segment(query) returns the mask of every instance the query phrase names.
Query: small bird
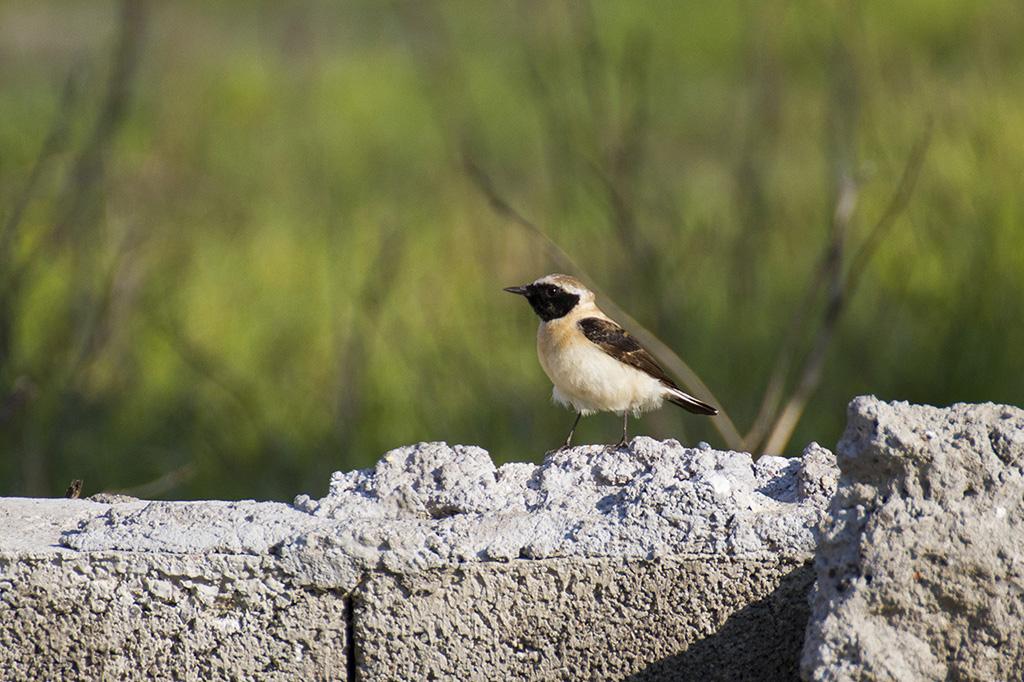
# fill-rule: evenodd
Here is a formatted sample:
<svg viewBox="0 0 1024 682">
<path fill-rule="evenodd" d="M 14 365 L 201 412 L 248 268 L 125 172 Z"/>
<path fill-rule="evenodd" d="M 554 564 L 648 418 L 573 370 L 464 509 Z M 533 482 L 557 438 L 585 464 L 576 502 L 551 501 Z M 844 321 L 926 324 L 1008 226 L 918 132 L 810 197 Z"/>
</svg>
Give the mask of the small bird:
<svg viewBox="0 0 1024 682">
<path fill-rule="evenodd" d="M 716 415 L 717 409 L 683 392 L 630 334 L 603 313 L 596 305 L 594 295 L 574 277 L 553 273 L 524 286 L 506 287 L 504 291 L 524 296 L 541 319 L 537 339 L 537 348 L 540 364 L 554 385 L 553 400 L 577 411 L 576 419 L 561 450 L 570 447 L 572 436 L 582 416 L 604 411 L 623 413 L 623 436 L 617 447 L 626 446 L 628 416 L 660 408 L 665 399 L 695 414 Z"/>
</svg>

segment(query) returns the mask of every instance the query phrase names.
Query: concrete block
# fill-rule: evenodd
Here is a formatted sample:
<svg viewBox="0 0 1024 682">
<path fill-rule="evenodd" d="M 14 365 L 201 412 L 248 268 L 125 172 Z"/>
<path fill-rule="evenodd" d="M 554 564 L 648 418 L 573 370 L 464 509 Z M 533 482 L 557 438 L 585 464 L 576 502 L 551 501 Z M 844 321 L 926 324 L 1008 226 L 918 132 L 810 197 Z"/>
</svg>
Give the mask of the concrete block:
<svg viewBox="0 0 1024 682">
<path fill-rule="evenodd" d="M 0 556 L 0 680 L 18 680 L 343 680 L 348 679 L 348 629 L 350 618 L 344 593 L 299 588 L 283 575 L 272 558 L 244 555 L 95 552 L 80 555 L 61 551 Z"/>
<path fill-rule="evenodd" d="M 354 623 L 357 662 L 361 680 L 793 680 L 796 674 L 809 609 L 806 597 L 813 581 L 811 565 L 794 561 L 592 559 L 564 558 L 497 563 L 473 563 L 454 568 L 411 574 L 373 573 L 359 594 Z"/>
<path fill-rule="evenodd" d="M 850 403 L 847 429 L 836 448 L 842 478 L 822 528 L 816 565 L 817 581 L 812 596 L 813 614 L 802 659 L 802 676 L 815 682 L 925 680 L 1024 680 L 1024 409 L 991 404 L 957 405 L 943 409 L 861 397 Z"/>
</svg>

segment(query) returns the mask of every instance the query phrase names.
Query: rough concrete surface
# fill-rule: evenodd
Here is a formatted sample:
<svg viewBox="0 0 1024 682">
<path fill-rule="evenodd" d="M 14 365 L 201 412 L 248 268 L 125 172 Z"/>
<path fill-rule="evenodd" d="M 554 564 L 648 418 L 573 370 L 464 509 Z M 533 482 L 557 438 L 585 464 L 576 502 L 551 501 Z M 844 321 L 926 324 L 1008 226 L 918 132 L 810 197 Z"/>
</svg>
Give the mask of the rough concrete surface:
<svg viewBox="0 0 1024 682">
<path fill-rule="evenodd" d="M 838 491 L 822 524 L 810 623 L 801 664 L 803 679 L 818 682 L 856 680 L 1024 680 L 1024 411 L 1009 406 L 960 404 L 944 409 L 861 397 L 849 404 L 848 425 L 836 449 L 841 473 Z"/>
<path fill-rule="evenodd" d="M 301 495 L 293 505 L 248 501 L 170 502 L 0 499 L 0 679 L 359 679 L 615 679 L 793 679 L 806 620 L 815 524 L 822 518 L 838 477 L 833 454 L 813 444 L 800 459 L 763 458 L 755 464 L 749 455 L 636 438 L 627 450 L 587 445 L 554 454 L 541 465 L 515 463 L 496 468 L 482 448 L 428 442 L 388 452 L 373 469 L 334 474 L 329 495 L 318 501 Z"/>
<path fill-rule="evenodd" d="M 542 465 L 511 463 L 496 469 L 486 451 L 479 448 L 430 443 L 399 448 L 386 454 L 374 469 L 334 474 L 328 496 L 316 502 L 300 495 L 295 506 L 321 520 L 346 520 L 346 524 L 322 524 L 308 534 L 307 542 L 319 542 L 372 567 L 379 564 L 393 570 L 436 568 L 467 561 L 573 557 L 656 558 L 664 556 L 703 555 L 760 558 L 810 556 L 814 547 L 813 527 L 826 506 L 838 475 L 832 454 L 816 445 L 809 446 L 803 458 L 763 457 L 754 464 L 749 454 L 685 448 L 673 440 L 662 442 L 637 436 L 626 451 L 602 446 L 580 446 L 550 455 Z"/>
<path fill-rule="evenodd" d="M 564 558 L 502 563 L 467 563 L 458 568 L 405 574 L 375 572 L 360 593 L 354 636 L 360 644 L 359 666 L 366 679 L 517 680 L 794 680 L 808 615 L 807 595 L 814 579 L 811 565 L 798 561 L 679 560 L 597 559 Z"/>
<path fill-rule="evenodd" d="M 282 680 L 347 679 L 347 603 L 340 591 L 326 592 L 295 586 L 269 556 L 106 552 L 75 555 L 67 552 L 36 553 L 14 557 L 5 552 L 0 558 L 0 680 Z"/>
</svg>

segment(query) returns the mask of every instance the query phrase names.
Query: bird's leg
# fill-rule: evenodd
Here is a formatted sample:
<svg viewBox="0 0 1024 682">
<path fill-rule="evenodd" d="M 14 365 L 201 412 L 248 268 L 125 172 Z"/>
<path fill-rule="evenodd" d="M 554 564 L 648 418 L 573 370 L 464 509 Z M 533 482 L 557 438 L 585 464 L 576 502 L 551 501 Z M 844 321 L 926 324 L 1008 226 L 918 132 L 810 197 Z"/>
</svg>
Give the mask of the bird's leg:
<svg viewBox="0 0 1024 682">
<path fill-rule="evenodd" d="M 558 449 L 561 450 L 568 449 L 570 446 L 571 440 L 575 430 L 583 414 L 578 412 L 576 418 L 571 428 L 567 438 L 564 444 Z"/>
<path fill-rule="evenodd" d="M 621 441 L 616 445 L 616 448 L 620 449 L 628 447 L 627 429 L 628 415 L 628 411 L 624 411 L 623 418 L 623 432 Z"/>
</svg>

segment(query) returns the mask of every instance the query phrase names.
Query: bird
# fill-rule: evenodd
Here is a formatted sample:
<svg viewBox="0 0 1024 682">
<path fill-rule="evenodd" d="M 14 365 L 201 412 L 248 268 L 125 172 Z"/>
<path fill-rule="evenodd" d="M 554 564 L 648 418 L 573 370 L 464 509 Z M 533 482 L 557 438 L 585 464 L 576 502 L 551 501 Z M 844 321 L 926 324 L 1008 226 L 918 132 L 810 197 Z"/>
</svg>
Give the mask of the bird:
<svg viewBox="0 0 1024 682">
<path fill-rule="evenodd" d="M 716 408 L 682 391 L 632 335 L 602 312 L 595 303 L 595 295 L 576 278 L 562 274 L 550 274 L 523 286 L 505 287 L 504 291 L 524 296 L 541 320 L 537 336 L 537 351 L 540 364 L 553 384 L 553 401 L 576 410 L 577 414 L 564 445 L 551 452 L 569 448 L 575 430 L 582 416 L 600 412 L 623 413 L 623 438 L 615 447 L 622 448 L 627 445 L 627 425 L 629 416 L 660 408 L 666 400 L 692 413 L 711 416 L 719 412 Z"/>
</svg>

